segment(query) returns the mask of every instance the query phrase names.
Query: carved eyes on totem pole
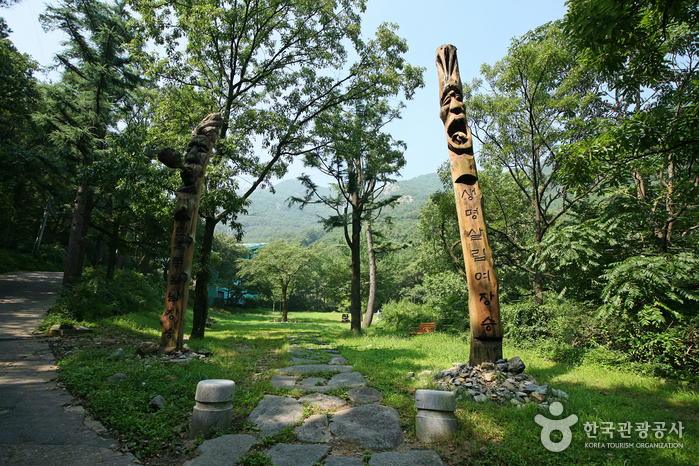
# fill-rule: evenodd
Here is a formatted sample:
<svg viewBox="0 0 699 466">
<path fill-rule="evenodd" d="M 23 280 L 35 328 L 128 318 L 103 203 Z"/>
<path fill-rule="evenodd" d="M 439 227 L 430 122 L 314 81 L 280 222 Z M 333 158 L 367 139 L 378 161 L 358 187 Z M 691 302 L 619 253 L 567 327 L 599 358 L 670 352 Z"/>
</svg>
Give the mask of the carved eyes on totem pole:
<svg viewBox="0 0 699 466">
<path fill-rule="evenodd" d="M 166 148 L 160 151 L 158 158 L 162 163 L 170 168 L 179 169 L 183 184 L 177 191 L 196 194 L 197 190 L 196 183 L 197 178 L 203 175 L 204 169 L 204 161 L 208 151 L 208 140 L 206 136 L 202 135 L 195 135 L 189 143 L 187 152 L 184 158 L 180 152 L 171 148 Z"/>
<path fill-rule="evenodd" d="M 436 61 L 439 75 L 440 101 L 441 105 L 440 116 L 445 125 L 448 144 L 451 150 L 458 154 L 473 155 L 472 135 L 466 123 L 465 113 L 462 98 L 462 90 L 455 47 L 451 45 L 444 45 L 438 48 Z"/>
</svg>

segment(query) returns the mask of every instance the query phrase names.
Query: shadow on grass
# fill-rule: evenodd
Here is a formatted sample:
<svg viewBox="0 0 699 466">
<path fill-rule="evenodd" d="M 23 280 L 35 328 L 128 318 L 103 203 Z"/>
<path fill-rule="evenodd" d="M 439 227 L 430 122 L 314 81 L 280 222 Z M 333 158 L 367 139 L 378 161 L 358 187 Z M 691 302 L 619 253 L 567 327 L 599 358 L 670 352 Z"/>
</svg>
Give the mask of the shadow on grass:
<svg viewBox="0 0 699 466">
<path fill-rule="evenodd" d="M 699 415 L 699 395 L 682 384 L 669 384 L 653 378 L 639 376 L 600 366 L 575 366 L 536 360 L 526 371 L 540 383 L 564 390 L 570 397 L 561 416 L 554 416 L 547 410 L 530 405 L 520 410 L 511 406 L 499 407 L 489 403 L 481 405 L 471 401 L 459 402 L 457 415 L 463 422 L 457 439 L 472 453 L 459 464 L 491 464 L 495 461 L 510 465 L 643 465 L 647 464 L 674 466 L 697 464 L 699 456 L 699 429 L 696 422 Z M 538 413 L 555 421 L 575 414 L 579 419 L 571 428 L 573 441 L 565 451 L 554 453 L 544 448 L 541 441 L 542 428 L 533 420 Z M 669 433 L 672 426 L 678 427 L 680 422 L 683 426 L 682 439 L 677 432 Z M 648 422 L 647 437 L 637 428 Z M 655 438 L 659 428 L 664 429 L 662 438 Z M 560 440 L 560 433 L 551 436 L 554 442 Z M 661 444 L 661 447 L 648 448 L 648 444 Z M 668 448 L 678 444 L 682 444 L 682 448 Z M 631 431 L 623 430 L 626 425 Z"/>
</svg>

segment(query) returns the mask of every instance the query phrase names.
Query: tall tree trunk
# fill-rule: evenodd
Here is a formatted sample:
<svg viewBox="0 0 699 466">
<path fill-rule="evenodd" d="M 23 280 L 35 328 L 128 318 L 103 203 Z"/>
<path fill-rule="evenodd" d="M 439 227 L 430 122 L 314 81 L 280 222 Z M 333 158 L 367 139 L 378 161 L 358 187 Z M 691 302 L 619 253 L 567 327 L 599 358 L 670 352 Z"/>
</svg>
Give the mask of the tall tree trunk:
<svg viewBox="0 0 699 466">
<path fill-rule="evenodd" d="M 108 282 L 112 281 L 114 277 L 114 273 L 117 260 L 117 254 L 119 235 L 119 224 L 115 222 L 113 226 L 112 235 L 111 233 L 108 255 L 107 269 L 106 276 L 106 281 Z"/>
<path fill-rule="evenodd" d="M 369 289 L 367 307 L 363 323 L 363 328 L 369 328 L 372 322 L 374 310 L 377 283 L 376 282 L 376 260 L 371 227 L 371 223 L 368 219 L 366 222 L 366 229 L 367 245 L 369 260 Z"/>
<path fill-rule="evenodd" d="M 283 282 L 281 287 L 282 295 L 282 322 L 287 322 L 288 320 L 288 304 L 287 293 L 288 285 L 284 285 Z"/>
<path fill-rule="evenodd" d="M 361 333 L 361 262 L 360 258 L 361 244 L 360 240 L 361 228 L 361 213 L 354 207 L 352 213 L 351 238 L 351 242 L 350 246 L 351 252 L 351 298 L 350 303 L 351 325 L 351 331 Z"/>
<path fill-rule="evenodd" d="M 80 281 L 82 274 L 83 257 L 84 253 L 86 237 L 91 213 L 89 187 L 86 183 L 78 187 L 74 203 L 74 211 L 70 231 L 68 246 L 66 252 L 66 259 L 64 268 L 63 285 L 75 285 Z"/>
<path fill-rule="evenodd" d="M 210 279 L 210 260 L 215 229 L 218 222 L 215 216 L 207 216 L 205 219 L 205 227 L 201 245 L 200 266 L 197 274 L 195 290 L 195 295 L 193 311 L 193 326 L 190 338 L 195 339 L 199 339 L 204 338 L 207 316 L 208 318 L 208 290 Z"/>
</svg>

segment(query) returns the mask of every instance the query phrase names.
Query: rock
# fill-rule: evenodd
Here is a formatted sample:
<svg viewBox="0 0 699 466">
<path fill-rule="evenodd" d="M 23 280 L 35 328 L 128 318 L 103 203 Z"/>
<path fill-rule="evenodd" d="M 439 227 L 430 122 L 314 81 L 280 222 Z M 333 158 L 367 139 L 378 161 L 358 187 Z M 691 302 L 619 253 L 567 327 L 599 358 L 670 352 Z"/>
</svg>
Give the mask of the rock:
<svg viewBox="0 0 699 466">
<path fill-rule="evenodd" d="M 545 401 L 547 396 L 537 391 L 533 391 L 535 392 L 530 393 L 530 399 L 531 399 L 537 403 L 541 403 Z"/>
<path fill-rule="evenodd" d="M 483 362 L 480 366 L 481 371 L 493 371 L 496 369 L 495 364 L 494 364 L 491 362 Z"/>
<path fill-rule="evenodd" d="M 364 466 L 365 464 L 362 458 L 357 458 L 347 457 L 335 456 L 330 456 L 324 461 L 324 466 Z"/>
<path fill-rule="evenodd" d="M 482 376 L 483 380 L 487 382 L 492 382 L 493 380 L 497 380 L 497 374 L 495 373 L 484 373 Z"/>
<path fill-rule="evenodd" d="M 323 445 L 300 445 L 278 444 L 268 451 L 268 455 L 271 459 L 273 464 L 277 466 L 311 466 L 322 461 L 325 456 L 330 452 L 331 447 Z M 230 462 L 225 464 L 234 464 Z"/>
<path fill-rule="evenodd" d="M 411 371 L 407 373 L 406 376 L 407 377 L 413 377 L 415 376 L 415 372 Z"/>
<path fill-rule="evenodd" d="M 349 363 L 349 359 L 348 361 L 346 358 L 339 356 L 341 357 L 333 357 L 329 362 L 330 365 L 344 365 Z"/>
<path fill-rule="evenodd" d="M 297 357 L 295 356 L 291 356 L 290 358 L 290 362 L 296 364 L 314 364 L 318 362 L 318 360 L 314 359 L 310 359 Z"/>
<path fill-rule="evenodd" d="M 299 384 L 301 389 L 304 389 L 314 387 L 321 385 L 325 385 L 326 379 L 314 377 L 309 377 L 311 378 L 302 379 Z"/>
<path fill-rule="evenodd" d="M 499 363 L 496 365 L 499 371 L 504 372 L 508 372 L 508 369 L 509 367 L 507 362 L 502 362 L 504 363 Z"/>
<path fill-rule="evenodd" d="M 429 450 L 411 450 L 405 453 L 393 452 L 374 453 L 369 460 L 369 466 L 443 466 L 443 463 L 436 452 Z"/>
<path fill-rule="evenodd" d="M 147 356 L 156 354 L 159 350 L 159 346 L 152 342 L 144 342 L 137 345 L 136 349 L 136 353 L 142 356 Z"/>
<path fill-rule="evenodd" d="M 86 415 L 82 423 L 88 428 L 94 431 L 99 434 L 107 434 L 108 430 L 102 423 L 96 420 L 89 415 Z"/>
<path fill-rule="evenodd" d="M 157 395 L 149 401 L 148 405 L 157 409 L 157 410 L 161 409 L 165 407 L 166 403 L 165 399 L 160 395 Z"/>
<path fill-rule="evenodd" d="M 300 403 L 309 404 L 318 408 L 326 410 L 335 410 L 349 406 L 344 400 L 336 396 L 332 396 L 319 393 L 314 393 L 302 397 L 298 400 Z"/>
<path fill-rule="evenodd" d="M 369 387 L 357 387 L 346 392 L 352 402 L 359 404 L 363 404 L 380 402 L 382 400 L 382 396 L 381 392 L 373 388 Z"/>
<path fill-rule="evenodd" d="M 487 395 L 483 394 L 479 394 L 473 397 L 474 401 L 479 402 L 477 403 L 482 403 L 488 400 L 489 398 Z"/>
<path fill-rule="evenodd" d="M 274 387 L 279 389 L 282 388 L 294 388 L 296 384 L 297 377 L 293 376 L 286 376 L 274 374 L 271 379 L 271 383 Z"/>
<path fill-rule="evenodd" d="M 121 373 L 116 373 L 108 378 L 109 383 L 117 383 L 124 379 L 128 378 L 127 374 Z"/>
<path fill-rule="evenodd" d="M 256 426 L 261 430 L 264 435 L 271 435 L 286 427 L 293 426 L 297 424 L 302 419 L 303 413 L 303 406 L 295 399 L 281 396 L 265 395 L 256 408 L 251 413 L 246 420 Z"/>
<path fill-rule="evenodd" d="M 297 435 L 297 439 L 302 442 L 313 443 L 326 443 L 332 440 L 332 436 L 329 430 L 329 423 L 327 415 L 323 414 L 316 414 L 318 415 L 313 415 L 306 419 L 301 426 L 295 428 L 294 431 Z"/>
<path fill-rule="evenodd" d="M 517 387 L 512 383 L 507 380 L 502 383 L 502 387 L 506 388 L 506 389 L 515 392 L 513 391 L 517 391 Z"/>
<path fill-rule="evenodd" d="M 341 373 L 336 375 L 329 380 L 327 384 L 328 386 L 332 386 L 357 387 L 366 385 L 366 381 L 363 377 L 361 373 L 357 372 L 351 372 L 349 373 Z"/>
<path fill-rule="evenodd" d="M 522 390 L 524 392 L 528 394 L 532 393 L 530 392 L 534 392 L 540 387 L 536 384 L 529 383 L 525 384 Z"/>
<path fill-rule="evenodd" d="M 251 435 L 243 434 L 245 435 L 226 435 L 210 440 L 204 441 L 196 450 L 198 456 L 191 461 L 188 466 L 219 466 L 223 464 L 236 464 L 240 458 L 256 444 L 260 441 Z"/>
<path fill-rule="evenodd" d="M 301 375 L 314 372 L 327 371 L 331 371 L 337 373 L 341 373 L 352 372 L 352 366 L 344 365 L 315 364 L 308 364 L 310 365 L 293 366 L 277 369 L 276 372 L 283 375 L 289 375 L 294 374 Z"/>
<path fill-rule="evenodd" d="M 558 391 L 557 389 L 557 395 L 558 397 L 564 399 L 562 400 L 568 401 L 569 399 L 569 395 L 565 392 L 559 389 Z"/>
<path fill-rule="evenodd" d="M 125 354 L 124 350 L 121 348 L 119 348 L 106 359 L 111 360 L 118 360 L 123 359 L 123 358 Z"/>
<path fill-rule="evenodd" d="M 400 425 L 397 411 L 392 408 L 376 404 L 368 404 L 348 409 L 335 414 L 330 423 L 330 429 L 333 435 L 343 440 L 358 444 L 364 448 L 374 450 L 386 450 L 395 448 L 402 444 L 404 440 Z"/>
<path fill-rule="evenodd" d="M 511 358 L 507 361 L 508 367 L 507 371 L 512 373 L 519 374 L 524 371 L 526 367 L 521 358 L 516 356 Z"/>
<path fill-rule="evenodd" d="M 548 385 L 542 385 L 538 388 L 537 387 L 536 392 L 541 394 L 547 397 L 551 395 L 552 391 L 551 387 Z"/>
</svg>

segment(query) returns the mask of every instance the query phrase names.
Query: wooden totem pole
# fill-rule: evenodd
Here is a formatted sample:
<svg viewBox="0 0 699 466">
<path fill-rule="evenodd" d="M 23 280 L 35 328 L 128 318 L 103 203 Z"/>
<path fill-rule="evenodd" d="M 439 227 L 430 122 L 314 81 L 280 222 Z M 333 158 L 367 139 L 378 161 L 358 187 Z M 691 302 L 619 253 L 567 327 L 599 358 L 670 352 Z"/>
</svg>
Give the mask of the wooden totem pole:
<svg viewBox="0 0 699 466">
<path fill-rule="evenodd" d="M 477 365 L 483 362 L 494 362 L 502 357 L 502 324 L 500 320 L 497 277 L 493 265 L 492 253 L 488 243 L 483 209 L 482 194 L 479 186 L 471 133 L 467 125 L 462 97 L 462 89 L 455 46 L 443 45 L 437 49 L 436 62 L 439 78 L 440 104 L 440 116 L 445 126 L 451 169 L 452 179 L 454 183 L 457 211 L 469 291 L 469 311 L 471 335 L 470 350 L 470 365 Z"/>
<path fill-rule="evenodd" d="M 172 238 L 171 255 L 165 301 L 165 310 L 160 319 L 162 331 L 160 347 L 160 353 L 169 353 L 183 349 L 184 328 L 195 245 L 196 224 L 204 177 L 211 152 L 216 142 L 222 119 L 220 113 L 212 113 L 199 123 L 194 131 L 183 160 L 182 153 L 169 148 L 163 149 L 157 157 L 166 166 L 180 170 L 183 183 L 177 192 L 177 198 L 174 216 L 174 228 Z"/>
</svg>

